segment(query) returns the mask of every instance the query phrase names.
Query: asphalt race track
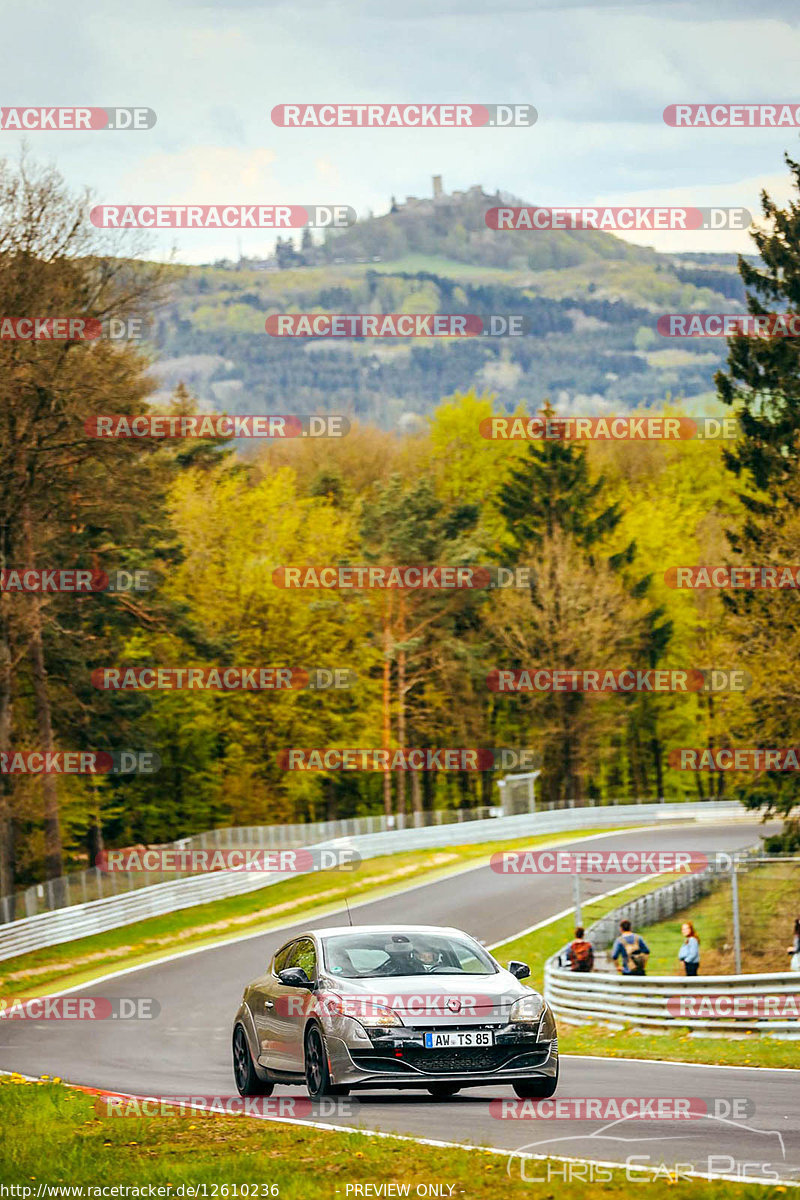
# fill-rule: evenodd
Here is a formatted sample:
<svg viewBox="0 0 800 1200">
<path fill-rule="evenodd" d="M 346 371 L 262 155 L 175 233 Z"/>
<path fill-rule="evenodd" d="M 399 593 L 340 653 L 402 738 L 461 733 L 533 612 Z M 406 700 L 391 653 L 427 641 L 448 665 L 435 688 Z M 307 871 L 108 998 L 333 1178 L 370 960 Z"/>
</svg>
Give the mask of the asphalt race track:
<svg viewBox="0 0 800 1200">
<path fill-rule="evenodd" d="M 516 1099 L 510 1088 L 469 1089 L 448 1101 L 435 1101 L 424 1092 L 354 1092 L 359 1107 L 355 1116 L 334 1118 L 334 1123 L 422 1137 L 583 1159 L 622 1163 L 633 1154 L 638 1164 L 692 1165 L 697 1171 L 800 1182 L 800 1043 L 796 1043 L 798 1072 L 762 1069 L 714 1068 L 647 1061 L 563 1057 L 558 1097 L 664 1097 L 747 1098 L 755 1105 L 753 1115 L 741 1122 L 717 1118 L 681 1122 L 627 1121 L 608 1128 L 595 1122 L 495 1119 L 488 1110 L 491 1099 Z M 311 925 L 347 924 L 346 914 L 335 914 L 148 966 L 77 989 L 90 995 L 155 997 L 161 1014 L 152 1021 L 0 1021 L 0 1068 L 35 1075 L 59 1075 L 66 1081 L 136 1095 L 233 1095 L 230 1046 L 231 1022 L 246 982 L 261 973 L 274 950 L 290 936 Z M 354 923 L 414 922 L 458 926 L 491 946 L 571 906 L 571 876 L 501 876 L 486 864 L 449 878 L 411 888 L 399 895 L 353 905 Z M 755 843 L 763 826 L 741 822 L 677 826 L 644 832 L 631 831 L 578 842 L 581 847 L 729 851 Z M 592 885 L 591 894 L 616 888 L 631 878 L 617 875 Z M 278 1086 L 274 1096 L 306 1096 L 303 1088 Z M 542 1174 L 541 1164 L 526 1163 L 528 1179 Z"/>
</svg>

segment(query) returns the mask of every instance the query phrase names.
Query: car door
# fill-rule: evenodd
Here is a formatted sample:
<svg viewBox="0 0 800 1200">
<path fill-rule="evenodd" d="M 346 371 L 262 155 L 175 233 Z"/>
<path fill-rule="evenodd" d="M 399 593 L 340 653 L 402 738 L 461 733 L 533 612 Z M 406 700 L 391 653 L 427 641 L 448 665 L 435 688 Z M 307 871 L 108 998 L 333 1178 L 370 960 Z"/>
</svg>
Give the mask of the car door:
<svg viewBox="0 0 800 1200">
<path fill-rule="evenodd" d="M 304 1055 L 304 1034 L 309 1010 L 313 1002 L 313 993 L 309 990 L 288 987 L 278 984 L 294 1001 L 288 1006 L 289 1018 L 281 1030 L 282 1046 L 282 1057 L 291 1064 L 284 1069 L 303 1073 L 305 1068 Z M 312 938 L 300 938 L 292 946 L 284 964 L 285 970 L 294 967 L 302 967 L 313 986 L 317 981 L 317 952 Z"/>
<path fill-rule="evenodd" d="M 278 978 L 278 973 L 287 966 L 289 956 L 295 944 L 292 940 L 277 952 L 265 976 L 260 979 L 253 989 L 250 1000 L 250 1005 L 259 1045 L 259 1062 L 277 1070 L 291 1070 L 286 1061 L 284 1046 L 287 1040 L 286 1025 L 288 1014 L 284 996 L 296 991 L 285 987 Z"/>
</svg>

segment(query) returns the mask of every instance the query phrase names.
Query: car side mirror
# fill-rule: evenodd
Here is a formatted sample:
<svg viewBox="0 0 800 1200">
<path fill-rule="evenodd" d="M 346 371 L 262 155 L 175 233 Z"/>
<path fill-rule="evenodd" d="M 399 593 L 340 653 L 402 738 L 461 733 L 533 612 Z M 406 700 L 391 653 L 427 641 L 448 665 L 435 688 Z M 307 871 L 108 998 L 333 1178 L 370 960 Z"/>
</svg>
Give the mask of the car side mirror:
<svg viewBox="0 0 800 1200">
<path fill-rule="evenodd" d="M 531 973 L 530 967 L 525 963 L 518 961 L 510 961 L 507 970 L 516 978 L 520 980 L 529 977 Z"/>
<path fill-rule="evenodd" d="M 282 970 L 278 973 L 278 977 L 283 984 L 290 987 L 304 988 L 311 989 L 313 986 L 302 967 L 293 967 Z"/>
</svg>

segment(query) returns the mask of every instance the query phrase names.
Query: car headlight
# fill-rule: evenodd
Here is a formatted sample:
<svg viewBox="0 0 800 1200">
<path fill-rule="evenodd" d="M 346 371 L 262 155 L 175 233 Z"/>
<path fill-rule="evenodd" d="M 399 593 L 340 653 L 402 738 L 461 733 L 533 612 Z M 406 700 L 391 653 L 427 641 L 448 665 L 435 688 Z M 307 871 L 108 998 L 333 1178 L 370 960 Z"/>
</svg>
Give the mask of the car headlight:
<svg viewBox="0 0 800 1200">
<path fill-rule="evenodd" d="M 531 994 L 520 998 L 512 1005 L 509 1016 L 510 1023 L 527 1024 L 533 1024 L 538 1023 L 545 1009 L 545 1003 L 542 997 L 537 993 L 531 992 Z"/>
<path fill-rule="evenodd" d="M 321 998 L 321 1005 L 329 1014 L 350 1018 L 363 1027 L 381 1028 L 403 1026 L 403 1022 L 397 1013 L 386 1005 L 376 1003 L 372 1000 L 355 995 L 345 994 L 329 994 Z"/>
<path fill-rule="evenodd" d="M 363 1013 L 356 1018 L 364 1027 L 375 1028 L 381 1028 L 403 1026 L 403 1022 L 397 1013 L 387 1007 L 371 1005 L 368 1013 Z"/>
</svg>

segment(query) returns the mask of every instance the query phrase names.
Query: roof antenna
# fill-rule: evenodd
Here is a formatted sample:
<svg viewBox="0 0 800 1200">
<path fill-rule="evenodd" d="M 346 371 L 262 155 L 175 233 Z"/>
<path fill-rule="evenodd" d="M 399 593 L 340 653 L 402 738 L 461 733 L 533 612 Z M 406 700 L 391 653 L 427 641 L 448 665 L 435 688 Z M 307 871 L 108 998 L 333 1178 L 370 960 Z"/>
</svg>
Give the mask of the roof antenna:
<svg viewBox="0 0 800 1200">
<path fill-rule="evenodd" d="M 348 916 L 349 922 L 350 927 L 353 927 L 352 917 L 350 911 L 348 902 L 347 897 L 344 897 L 344 900 Z"/>
</svg>

